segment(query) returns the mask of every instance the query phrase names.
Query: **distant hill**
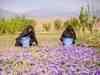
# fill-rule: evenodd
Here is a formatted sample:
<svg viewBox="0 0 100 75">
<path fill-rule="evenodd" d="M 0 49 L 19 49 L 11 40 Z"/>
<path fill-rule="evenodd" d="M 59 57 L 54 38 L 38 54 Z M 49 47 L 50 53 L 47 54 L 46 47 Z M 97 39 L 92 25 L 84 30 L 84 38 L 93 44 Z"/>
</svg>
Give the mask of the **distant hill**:
<svg viewBox="0 0 100 75">
<path fill-rule="evenodd" d="M 74 12 L 70 12 L 58 11 L 55 12 L 51 10 L 52 11 L 48 10 L 33 10 L 22 13 L 24 14 L 21 13 L 17 14 L 13 12 L 0 8 L 0 18 L 5 18 L 3 17 L 8 18 L 10 17 L 21 16 L 19 17 L 24 16 L 27 18 L 33 18 L 33 17 L 42 19 L 45 18 L 53 18 L 57 17 L 61 18 L 59 17 L 63 18 L 73 16 L 77 16 L 80 14 L 76 12 L 78 11 Z M 100 10 L 96 10 L 95 12 L 96 16 L 100 16 Z"/>
<path fill-rule="evenodd" d="M 38 9 L 36 10 L 32 10 L 28 11 L 23 14 L 24 15 L 27 17 L 37 17 L 41 18 L 50 17 L 56 17 L 56 16 L 60 17 L 73 16 L 79 16 L 80 12 L 81 11 L 76 11 L 78 10 L 71 12 L 73 11 L 68 10 L 70 11 L 63 11 L 65 10 L 59 11 L 61 10 L 56 10 L 56 11 L 51 9 L 45 10 L 43 10 L 39 9 L 41 10 Z M 94 12 L 96 16 L 100 16 L 100 9 L 96 10 L 98 9 L 95 9 Z M 66 8 L 66 10 L 67 10 L 67 9 Z M 92 13 L 92 12 L 91 11 L 91 13 Z"/>
<path fill-rule="evenodd" d="M 6 18 L 13 17 L 17 16 L 17 14 L 9 11 L 7 10 L 6 10 L 0 8 L 0 18 Z"/>
<path fill-rule="evenodd" d="M 46 11 L 38 10 L 33 10 L 31 11 L 25 12 L 23 15 L 27 17 L 35 17 L 42 18 L 55 17 L 61 17 L 74 16 L 78 16 L 78 13 L 70 12 L 56 11 L 57 12 L 51 11 L 44 10 Z"/>
</svg>

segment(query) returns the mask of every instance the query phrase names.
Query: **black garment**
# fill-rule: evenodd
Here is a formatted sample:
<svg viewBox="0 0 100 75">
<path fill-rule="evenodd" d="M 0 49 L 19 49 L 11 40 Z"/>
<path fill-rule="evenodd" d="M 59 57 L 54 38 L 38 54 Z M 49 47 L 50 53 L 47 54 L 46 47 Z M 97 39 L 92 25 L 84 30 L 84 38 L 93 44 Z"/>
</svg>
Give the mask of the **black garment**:
<svg viewBox="0 0 100 75">
<path fill-rule="evenodd" d="M 29 32 L 31 33 L 21 33 L 19 37 L 16 38 L 16 41 L 15 46 L 22 46 L 21 42 L 21 38 L 26 36 L 30 37 L 31 41 L 30 39 L 30 45 L 31 47 L 34 41 L 36 46 L 37 44 L 38 46 L 37 38 L 36 40 L 35 33 L 33 32 Z"/>
</svg>

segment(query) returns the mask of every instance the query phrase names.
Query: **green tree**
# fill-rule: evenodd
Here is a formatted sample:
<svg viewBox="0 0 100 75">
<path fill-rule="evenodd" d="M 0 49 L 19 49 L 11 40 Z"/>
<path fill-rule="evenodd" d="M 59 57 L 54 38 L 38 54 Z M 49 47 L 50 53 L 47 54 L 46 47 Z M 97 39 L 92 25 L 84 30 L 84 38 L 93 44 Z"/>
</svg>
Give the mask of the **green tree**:
<svg viewBox="0 0 100 75">
<path fill-rule="evenodd" d="M 63 25 L 63 28 L 66 28 L 69 24 L 70 26 L 70 20 L 66 20 Z"/>
<path fill-rule="evenodd" d="M 54 27 L 56 30 L 60 30 L 62 26 L 62 21 L 60 19 L 56 19 L 54 22 Z"/>
<path fill-rule="evenodd" d="M 85 8 L 81 7 L 80 15 L 79 18 L 82 29 L 82 31 L 85 31 L 86 27 L 91 33 L 93 31 L 93 27 L 94 27 L 96 21 L 96 17 L 92 15 L 90 15 L 90 11 L 89 7 L 87 8 Z"/>
<path fill-rule="evenodd" d="M 70 19 L 65 21 L 63 27 L 65 28 L 69 25 L 73 26 L 76 30 L 79 30 L 81 26 L 80 27 L 80 23 L 78 19 L 76 18 L 72 18 Z"/>
<path fill-rule="evenodd" d="M 81 24 L 82 31 L 84 32 L 86 27 L 87 19 L 88 21 L 87 14 L 87 10 L 86 12 L 85 8 L 81 7 L 79 19 Z"/>
<path fill-rule="evenodd" d="M 72 18 L 69 23 L 71 24 L 69 25 L 72 25 L 76 30 L 80 30 L 81 26 L 79 20 L 76 18 Z"/>
<path fill-rule="evenodd" d="M 92 17 L 89 17 L 88 22 L 87 26 L 88 24 L 87 29 L 92 33 L 93 32 L 93 28 L 95 25 L 96 21 L 96 17 L 95 16 L 90 16 Z"/>
<path fill-rule="evenodd" d="M 0 21 L 0 33 L 6 33 L 6 27 L 7 29 L 6 25 L 6 21 L 3 17 Z"/>
</svg>

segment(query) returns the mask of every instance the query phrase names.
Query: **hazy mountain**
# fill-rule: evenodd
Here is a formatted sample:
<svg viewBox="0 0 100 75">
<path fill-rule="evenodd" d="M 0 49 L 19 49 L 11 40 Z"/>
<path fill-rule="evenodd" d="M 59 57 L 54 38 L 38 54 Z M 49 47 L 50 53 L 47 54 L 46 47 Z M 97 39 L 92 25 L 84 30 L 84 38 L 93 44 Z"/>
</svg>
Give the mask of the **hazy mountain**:
<svg viewBox="0 0 100 75">
<path fill-rule="evenodd" d="M 77 16 L 80 14 L 76 12 L 71 12 L 57 11 L 55 12 L 51 10 L 52 11 L 48 10 L 50 11 L 46 10 L 45 11 L 41 10 L 34 10 L 28 11 L 22 14 L 22 13 L 17 14 L 13 12 L 6 10 L 0 8 L 0 17 L 2 18 L 3 17 L 7 18 L 8 17 L 23 16 L 30 18 L 33 17 L 42 18 L 55 17 L 62 17 L 73 16 Z M 96 10 L 95 12 L 96 16 L 100 16 L 100 10 Z"/>
<path fill-rule="evenodd" d="M 0 8 L 0 18 L 6 18 L 13 17 L 17 16 L 17 14 L 9 11 L 7 10 L 6 10 Z"/>
<path fill-rule="evenodd" d="M 29 18 L 33 17 L 42 18 L 55 17 L 63 17 L 70 16 L 74 16 L 79 15 L 77 13 L 69 12 L 58 11 L 54 12 L 55 11 L 49 11 L 45 10 L 45 11 L 40 10 L 36 10 L 28 11 L 22 14 L 22 13 L 17 14 L 13 12 L 7 10 L 1 9 L 0 10 L 0 15 L 1 19 L 3 17 L 7 18 L 10 17 L 20 16 L 24 16 Z"/>
<path fill-rule="evenodd" d="M 46 11 L 38 10 L 31 10 L 33 11 L 29 11 L 23 14 L 24 16 L 29 17 L 36 17 L 40 18 L 51 17 L 56 17 L 56 16 L 60 17 L 73 16 L 78 16 L 78 13 L 72 12 L 67 12 L 59 11 L 53 12 L 55 11 L 50 11 L 44 10 Z"/>
</svg>

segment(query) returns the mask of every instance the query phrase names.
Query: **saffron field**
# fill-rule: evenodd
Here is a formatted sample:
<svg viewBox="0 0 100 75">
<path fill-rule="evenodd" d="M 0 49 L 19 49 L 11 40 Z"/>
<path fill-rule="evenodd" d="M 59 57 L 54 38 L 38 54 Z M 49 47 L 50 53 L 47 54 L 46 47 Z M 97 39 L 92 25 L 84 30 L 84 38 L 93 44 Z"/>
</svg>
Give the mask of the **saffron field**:
<svg viewBox="0 0 100 75">
<path fill-rule="evenodd" d="M 14 47 L 15 39 L 18 35 L 1 35 L 0 40 L 0 75 L 100 75 L 100 52 L 99 48 L 89 47 L 85 47 L 74 45 L 76 46 L 64 47 L 62 46 L 59 41 L 59 37 L 60 35 L 53 33 L 55 34 L 38 34 L 37 37 L 39 42 L 39 46 L 32 47 L 30 48 L 26 48 Z"/>
</svg>

